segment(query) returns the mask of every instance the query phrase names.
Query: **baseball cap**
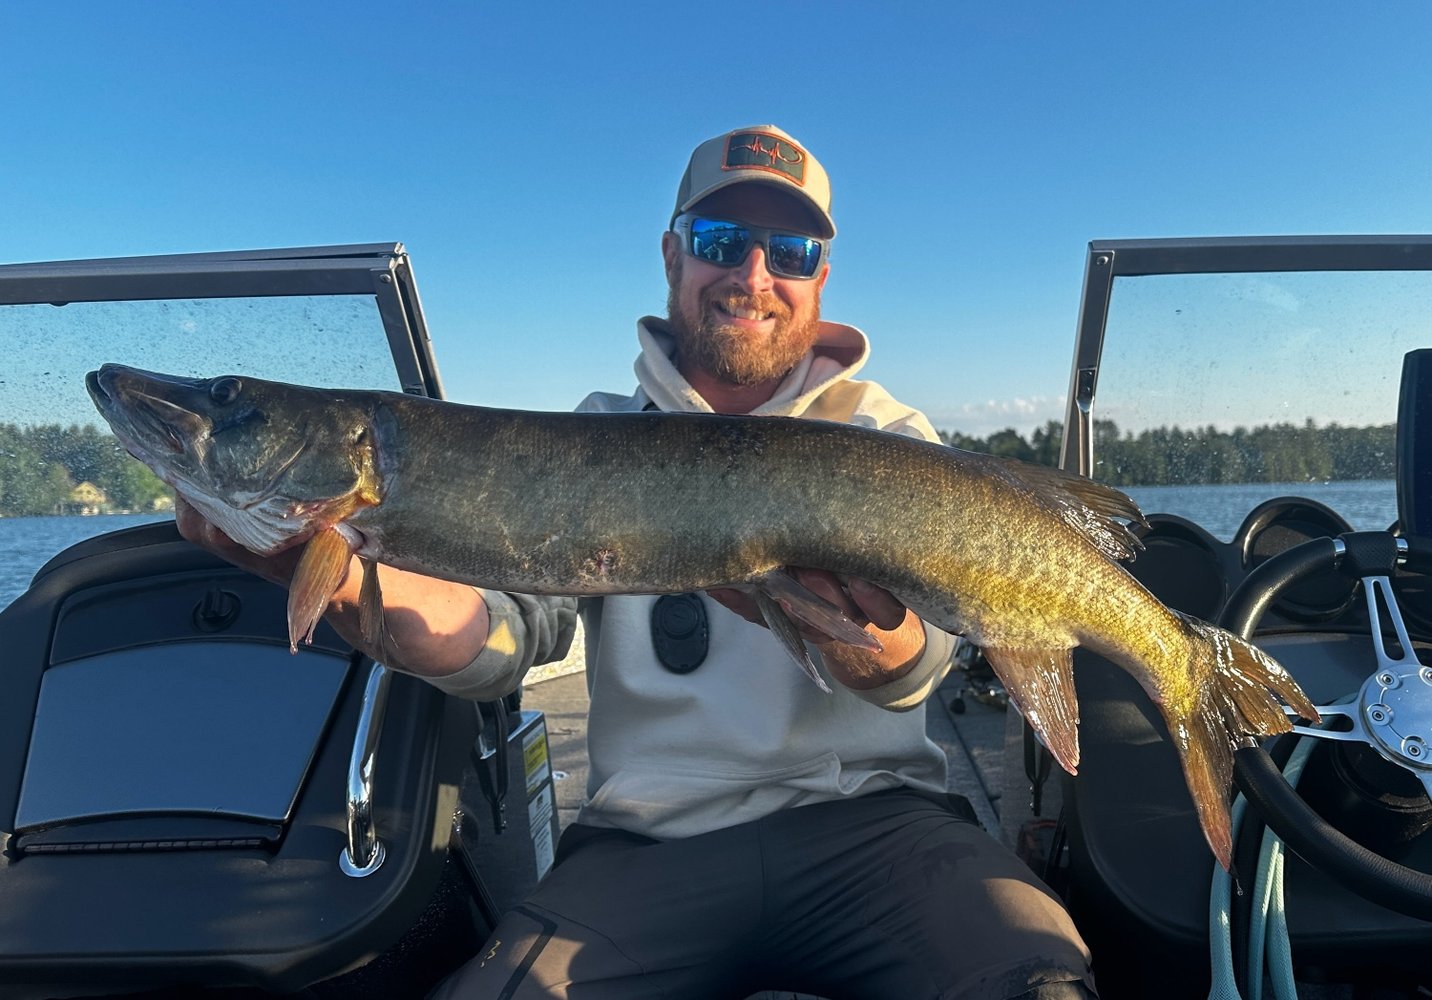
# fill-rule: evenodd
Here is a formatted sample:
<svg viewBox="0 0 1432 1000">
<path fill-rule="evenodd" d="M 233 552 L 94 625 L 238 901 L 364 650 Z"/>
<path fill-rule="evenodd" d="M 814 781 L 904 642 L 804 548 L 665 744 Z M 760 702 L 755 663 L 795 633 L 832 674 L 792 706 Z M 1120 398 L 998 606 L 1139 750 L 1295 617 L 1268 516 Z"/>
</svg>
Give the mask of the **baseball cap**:
<svg viewBox="0 0 1432 1000">
<path fill-rule="evenodd" d="M 759 182 L 787 190 L 811 208 L 818 231 L 812 234 L 827 239 L 835 236 L 835 225 L 830 213 L 831 192 L 827 172 L 810 153 L 788 133 L 773 125 L 757 125 L 734 130 L 705 141 L 694 150 L 679 186 L 672 221 L 715 191 L 738 183 Z"/>
</svg>

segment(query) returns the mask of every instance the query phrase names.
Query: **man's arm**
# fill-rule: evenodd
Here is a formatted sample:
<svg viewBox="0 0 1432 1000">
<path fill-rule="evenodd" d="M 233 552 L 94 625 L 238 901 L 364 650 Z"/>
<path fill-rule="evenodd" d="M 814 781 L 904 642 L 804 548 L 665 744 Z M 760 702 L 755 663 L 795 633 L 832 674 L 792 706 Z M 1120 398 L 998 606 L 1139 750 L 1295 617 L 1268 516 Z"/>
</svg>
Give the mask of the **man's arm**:
<svg viewBox="0 0 1432 1000">
<path fill-rule="evenodd" d="M 367 648 L 359 623 L 359 594 L 362 572 L 356 556 L 332 598 L 325 617 L 348 643 L 393 667 L 432 679 L 457 673 L 469 665 L 485 648 L 491 628 L 487 605 L 476 588 L 383 566 L 378 568 L 390 649 L 380 650 Z M 236 543 L 181 498 L 176 498 L 176 522 L 182 537 L 270 581 L 287 587 L 298 562 L 298 547 L 270 556 L 259 556 Z"/>
<path fill-rule="evenodd" d="M 879 640 L 884 648 L 879 654 L 822 637 L 818 641 L 823 662 L 836 681 L 853 690 L 868 690 L 894 682 L 907 674 L 920 659 L 926 648 L 926 633 L 922 621 L 887 591 L 861 579 L 851 579 L 844 587 L 833 574 L 798 570 L 797 575 L 804 586 L 833 603 Z"/>
</svg>

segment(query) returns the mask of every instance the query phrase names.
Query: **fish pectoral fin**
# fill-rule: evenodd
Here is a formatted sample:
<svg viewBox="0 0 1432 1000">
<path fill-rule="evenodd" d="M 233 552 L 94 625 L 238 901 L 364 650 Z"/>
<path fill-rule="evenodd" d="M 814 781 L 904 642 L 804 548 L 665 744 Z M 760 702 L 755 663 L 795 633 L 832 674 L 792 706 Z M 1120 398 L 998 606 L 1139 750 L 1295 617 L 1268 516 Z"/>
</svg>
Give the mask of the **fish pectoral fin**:
<svg viewBox="0 0 1432 1000">
<path fill-rule="evenodd" d="M 845 614 L 841 609 L 802 585 L 787 571 L 779 569 L 762 575 L 743 588 L 752 594 L 767 626 L 804 673 L 824 692 L 831 693 L 831 689 L 819 672 L 806 647 L 796 622 L 838 641 L 877 653 L 884 651 L 881 642 Z"/>
<path fill-rule="evenodd" d="M 307 542 L 289 585 L 288 614 L 291 653 L 296 651 L 300 640 L 310 644 L 318 622 L 347 570 L 352 551 L 349 543 L 336 528 L 330 527 L 320 532 Z"/>
<path fill-rule="evenodd" d="M 1006 689 L 1009 697 L 1062 767 L 1071 775 L 1076 774 L 1079 757 L 1077 698 L 1072 675 L 1072 649 L 984 647 L 983 652 Z"/>
<path fill-rule="evenodd" d="M 812 682 L 827 694 L 832 693 L 830 687 L 820 674 L 811 658 L 797 627 L 778 602 L 763 590 L 757 589 L 752 593 L 769 630 L 777 637 L 782 646 Z"/>
<path fill-rule="evenodd" d="M 806 588 L 785 570 L 776 570 L 758 577 L 753 583 L 756 592 L 765 594 L 777 602 L 786 615 L 835 640 L 877 653 L 882 652 L 884 647 L 878 638 L 872 635 L 850 618 L 839 608 L 824 598 Z"/>
</svg>

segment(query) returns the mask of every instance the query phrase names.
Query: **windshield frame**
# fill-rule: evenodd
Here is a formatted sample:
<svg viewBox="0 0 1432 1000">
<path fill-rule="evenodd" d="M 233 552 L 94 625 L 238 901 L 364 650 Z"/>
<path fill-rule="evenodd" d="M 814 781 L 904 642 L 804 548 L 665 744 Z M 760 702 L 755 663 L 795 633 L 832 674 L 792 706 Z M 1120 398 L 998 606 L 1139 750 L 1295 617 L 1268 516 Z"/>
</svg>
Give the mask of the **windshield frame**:
<svg viewBox="0 0 1432 1000">
<path fill-rule="evenodd" d="M 399 382 L 404 392 L 443 399 L 443 389 L 408 255 L 401 242 L 93 259 L 0 265 L 0 306 L 80 302 L 374 294 Z"/>
<path fill-rule="evenodd" d="M 1292 236 L 1099 240 L 1089 242 L 1067 400 L 1060 468 L 1091 477 L 1094 469 L 1093 430 L 1096 415 L 1098 377 L 1115 278 L 1124 277 L 1229 273 L 1336 271 L 1432 271 L 1432 235 L 1402 235 L 1398 236 Z"/>
</svg>

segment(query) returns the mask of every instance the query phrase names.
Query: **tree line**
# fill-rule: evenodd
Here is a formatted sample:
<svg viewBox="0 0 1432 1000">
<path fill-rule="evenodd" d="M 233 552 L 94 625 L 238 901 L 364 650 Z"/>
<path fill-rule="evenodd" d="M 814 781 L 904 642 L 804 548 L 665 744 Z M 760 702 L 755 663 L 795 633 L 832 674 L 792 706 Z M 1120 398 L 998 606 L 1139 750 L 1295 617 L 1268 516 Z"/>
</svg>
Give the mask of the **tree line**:
<svg viewBox="0 0 1432 1000">
<path fill-rule="evenodd" d="M 23 428 L 12 424 L 0 424 L 0 516 L 52 515 L 69 511 L 74 506 L 73 495 L 76 486 L 88 482 L 102 491 L 106 498 L 105 508 L 114 511 L 147 511 L 170 495 L 169 488 L 144 465 L 130 457 L 114 436 L 91 425 L 38 425 Z"/>
<path fill-rule="evenodd" d="M 1211 426 L 1193 430 L 1163 427 L 1138 432 L 1121 432 L 1113 421 L 1095 420 L 1093 429 L 1097 479 L 1119 486 L 1390 479 L 1395 475 L 1395 425 L 1360 427 L 1286 423 L 1222 432 Z M 105 493 L 109 508 L 118 511 L 148 511 L 169 495 L 169 490 L 147 467 L 130 457 L 112 435 L 91 425 L 21 427 L 0 423 L 0 516 L 56 514 L 71 509 L 73 490 L 88 481 Z M 1027 438 L 1010 428 L 982 438 L 955 431 L 940 431 L 941 439 L 955 447 L 1054 466 L 1058 463 L 1063 434 L 1062 426 L 1051 420 Z"/>
<path fill-rule="evenodd" d="M 1093 421 L 1093 449 L 1097 479 L 1118 486 L 1391 479 L 1395 476 L 1396 425 L 1345 427 L 1334 423 L 1320 428 L 1310 418 L 1301 425 L 1286 423 L 1222 431 L 1212 426 L 1187 431 L 1177 427 L 1161 427 L 1138 432 L 1121 432 L 1112 420 Z M 1063 427 L 1052 420 L 1034 431 L 1028 440 L 1011 428 L 980 438 L 956 432 L 940 431 L 941 439 L 955 447 L 1057 466 L 1063 439 Z"/>
</svg>

